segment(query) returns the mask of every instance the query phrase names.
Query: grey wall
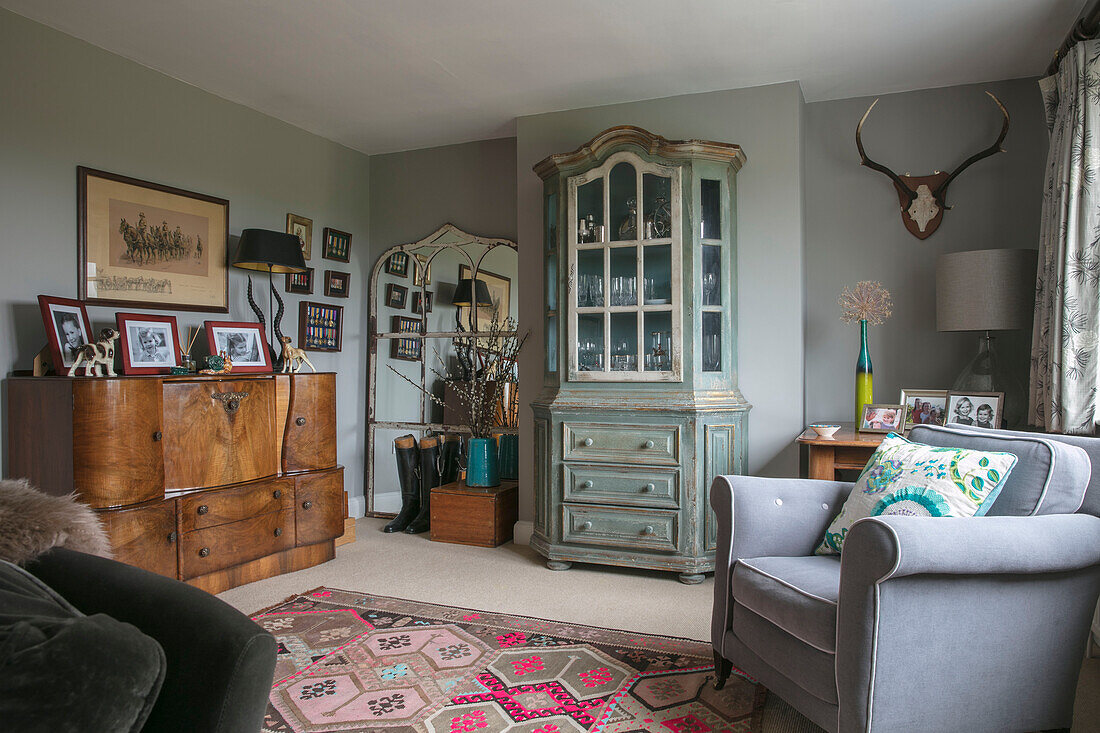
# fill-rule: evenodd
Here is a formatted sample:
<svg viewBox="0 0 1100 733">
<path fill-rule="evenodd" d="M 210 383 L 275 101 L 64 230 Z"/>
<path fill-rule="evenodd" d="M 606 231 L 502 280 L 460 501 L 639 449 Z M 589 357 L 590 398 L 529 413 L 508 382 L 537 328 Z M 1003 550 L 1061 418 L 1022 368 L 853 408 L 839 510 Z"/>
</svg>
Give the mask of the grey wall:
<svg viewBox="0 0 1100 733">
<path fill-rule="evenodd" d="M 969 156 L 993 143 L 1003 119 L 983 90 L 994 92 L 1010 112 L 1011 126 L 1002 153 L 975 163 L 949 185 L 947 211 L 938 230 L 923 242 L 903 228 L 895 189 L 886 176 L 860 166 L 854 140 L 854 128 L 873 97 L 806 104 L 806 262 L 806 417 L 810 420 L 853 420 L 854 366 L 859 347 L 858 325 L 841 323 L 836 299 L 843 287 L 861 280 L 879 280 L 895 300 L 893 316 L 884 326 L 872 327 L 869 339 L 875 377 L 875 400 L 896 403 L 901 388 L 947 388 L 978 349 L 975 333 L 938 333 L 935 329 L 935 260 L 938 253 L 990 248 L 1036 248 L 1038 239 L 1043 169 L 1048 145 L 1040 95 L 1034 78 L 884 95 L 865 124 L 862 137 L 868 156 L 901 174 L 926 175 L 937 169 L 950 171 Z M 1029 332 L 1002 333 L 998 344 L 1017 372 L 1026 373 Z M 975 287 L 994 288 L 999 284 L 982 281 L 976 272 Z"/>
<path fill-rule="evenodd" d="M 231 235 L 236 236 L 245 226 L 283 230 L 288 211 L 309 217 L 314 221 L 313 258 L 308 264 L 317 269 L 314 300 L 325 301 L 321 273 L 326 268 L 351 272 L 351 298 L 332 300 L 346 307 L 342 353 L 310 355 L 319 370 L 338 371 L 339 460 L 347 467 L 345 483 L 355 512 L 362 491 L 365 409 L 365 283 L 370 259 L 368 255 L 369 160 L 363 155 L 0 9 L 0 200 L 0 372 L 31 368 L 34 355 L 46 341 L 35 297 L 42 293 L 75 298 L 77 270 L 76 219 L 76 166 L 84 165 L 229 199 Z M 230 315 L 177 313 L 181 330 L 209 319 L 255 320 L 245 300 L 243 270 L 230 272 Z M 320 236 L 325 225 L 353 233 L 351 265 L 320 259 Z M 297 334 L 297 296 L 287 296 L 288 306 L 283 326 L 288 336 Z M 89 308 L 95 329 L 113 323 L 115 309 Z"/>
<path fill-rule="evenodd" d="M 521 359 L 522 380 L 524 384 L 540 383 L 544 360 L 541 202 L 542 184 L 531 167 L 548 154 L 573 150 L 604 129 L 619 124 L 634 124 L 670 139 L 700 138 L 740 144 L 749 160 L 738 176 L 738 224 L 739 385 L 752 405 L 748 434 L 750 473 L 792 475 L 798 468 L 791 441 L 803 425 L 802 383 L 803 347 L 802 227 L 801 92 L 797 82 L 756 88 L 691 95 L 518 118 L 517 128 L 517 170 L 520 276 L 524 284 L 520 305 L 520 319 L 532 332 L 532 343 Z M 521 519 L 533 517 L 533 445 L 527 440 L 521 441 Z M 521 431 L 533 435 L 532 415 L 527 407 L 521 411 Z"/>
</svg>

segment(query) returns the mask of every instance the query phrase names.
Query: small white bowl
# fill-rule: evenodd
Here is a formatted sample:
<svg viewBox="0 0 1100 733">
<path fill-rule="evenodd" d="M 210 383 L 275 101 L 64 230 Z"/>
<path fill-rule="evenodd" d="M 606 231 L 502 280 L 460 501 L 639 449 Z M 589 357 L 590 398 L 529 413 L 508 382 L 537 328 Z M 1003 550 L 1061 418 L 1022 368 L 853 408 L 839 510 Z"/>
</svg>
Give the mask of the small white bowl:
<svg viewBox="0 0 1100 733">
<path fill-rule="evenodd" d="M 809 426 L 822 438 L 829 438 L 841 428 L 841 425 L 837 424 L 813 424 Z"/>
</svg>

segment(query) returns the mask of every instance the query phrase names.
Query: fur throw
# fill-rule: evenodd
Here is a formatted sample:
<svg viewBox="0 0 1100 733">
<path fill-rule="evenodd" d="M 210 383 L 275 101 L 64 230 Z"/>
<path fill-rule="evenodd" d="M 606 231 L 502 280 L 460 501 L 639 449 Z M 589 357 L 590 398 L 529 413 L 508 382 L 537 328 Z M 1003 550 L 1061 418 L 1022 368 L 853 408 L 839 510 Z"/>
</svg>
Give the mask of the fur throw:
<svg viewBox="0 0 1100 733">
<path fill-rule="evenodd" d="M 111 557 L 110 545 L 106 533 L 94 511 L 85 504 L 78 502 L 75 495 L 59 496 L 48 495 L 34 488 L 25 480 L 0 480 L 0 559 L 21 565 L 56 546 L 103 557 Z"/>
</svg>

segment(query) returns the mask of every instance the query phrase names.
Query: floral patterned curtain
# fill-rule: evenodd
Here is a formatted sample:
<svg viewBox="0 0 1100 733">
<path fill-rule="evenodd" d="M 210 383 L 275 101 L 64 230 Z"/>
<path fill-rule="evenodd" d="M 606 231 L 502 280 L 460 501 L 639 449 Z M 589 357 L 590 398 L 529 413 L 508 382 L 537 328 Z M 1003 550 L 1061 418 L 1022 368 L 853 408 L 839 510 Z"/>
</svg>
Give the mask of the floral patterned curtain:
<svg viewBox="0 0 1100 733">
<path fill-rule="evenodd" d="M 1093 433 L 1095 424 L 1098 379 L 1100 332 L 1100 147 L 1100 45 L 1100 39 L 1080 42 L 1065 56 L 1056 75 L 1040 80 L 1051 138 L 1044 182 L 1030 379 L 1029 422 L 1054 433 Z"/>
</svg>

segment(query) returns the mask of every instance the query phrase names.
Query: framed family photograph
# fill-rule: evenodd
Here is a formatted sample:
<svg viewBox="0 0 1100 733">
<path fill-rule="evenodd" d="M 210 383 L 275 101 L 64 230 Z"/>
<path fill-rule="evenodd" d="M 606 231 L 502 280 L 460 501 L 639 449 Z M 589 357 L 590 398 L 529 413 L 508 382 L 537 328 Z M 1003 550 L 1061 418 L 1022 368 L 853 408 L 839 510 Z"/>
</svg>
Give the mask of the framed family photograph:
<svg viewBox="0 0 1100 733">
<path fill-rule="evenodd" d="M 78 300 L 43 295 L 39 295 L 38 300 L 47 336 L 52 365 L 57 375 L 64 375 L 73 364 L 83 344 L 93 342 L 92 330 L 84 304 Z"/>
<path fill-rule="evenodd" d="M 400 285 L 389 283 L 386 287 L 386 305 L 391 308 L 402 310 L 406 307 L 408 288 Z"/>
<path fill-rule="evenodd" d="M 330 270 L 326 270 L 324 274 L 325 278 L 325 295 L 331 297 L 340 297 L 345 298 L 349 297 L 349 291 L 350 273 Z"/>
<path fill-rule="evenodd" d="M 285 288 L 288 293 L 303 294 L 313 294 L 313 290 L 314 268 L 307 268 L 306 271 L 298 273 L 288 273 L 285 275 L 286 279 L 286 286 Z"/>
<path fill-rule="evenodd" d="M 171 367 L 180 366 L 179 336 L 175 317 L 135 313 L 125 313 L 121 312 L 116 314 L 116 323 L 120 335 L 119 347 L 122 357 L 123 373 L 128 374 L 166 374 Z"/>
<path fill-rule="evenodd" d="M 323 229 L 323 246 L 322 257 L 328 259 L 346 263 L 350 262 L 350 245 L 352 234 L 328 227 Z"/>
<path fill-rule="evenodd" d="M 858 431 L 866 433 L 877 433 L 902 432 L 902 428 L 904 412 L 901 404 L 864 404 Z"/>
<path fill-rule="evenodd" d="M 312 220 L 292 213 L 288 213 L 286 221 L 286 233 L 296 235 L 299 239 L 303 254 L 304 259 L 309 260 L 311 255 L 312 228 L 313 224 Z"/>
<path fill-rule="evenodd" d="M 423 293 L 423 299 L 421 291 L 415 290 L 412 296 L 412 312 L 415 314 L 431 313 L 433 309 L 434 299 L 434 293 L 430 292 Z M 422 306 L 423 301 L 426 301 L 426 311 Z"/>
<path fill-rule="evenodd" d="M 83 167 L 78 167 L 78 298 L 86 303 L 100 305 L 228 312 L 228 200 Z"/>
<path fill-rule="evenodd" d="M 953 391 L 948 393 L 947 406 L 947 423 L 954 423 L 985 428 L 999 428 L 1002 419 L 1004 392 L 957 392 Z"/>
<path fill-rule="evenodd" d="M 404 278 L 408 276 L 409 256 L 406 252 L 395 252 L 387 259 L 385 267 L 385 273 Z"/>
<path fill-rule="evenodd" d="M 919 424 L 937 425 L 941 426 L 946 423 L 948 390 L 931 390 L 903 389 L 901 393 L 901 401 L 904 411 L 903 429 L 907 432 L 912 426 Z"/>
<path fill-rule="evenodd" d="M 231 360 L 233 373 L 266 373 L 272 371 L 271 355 L 266 339 L 264 328 L 261 324 L 248 322 L 206 321 L 204 325 L 210 354 L 225 355 Z"/>
</svg>

